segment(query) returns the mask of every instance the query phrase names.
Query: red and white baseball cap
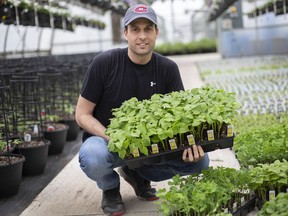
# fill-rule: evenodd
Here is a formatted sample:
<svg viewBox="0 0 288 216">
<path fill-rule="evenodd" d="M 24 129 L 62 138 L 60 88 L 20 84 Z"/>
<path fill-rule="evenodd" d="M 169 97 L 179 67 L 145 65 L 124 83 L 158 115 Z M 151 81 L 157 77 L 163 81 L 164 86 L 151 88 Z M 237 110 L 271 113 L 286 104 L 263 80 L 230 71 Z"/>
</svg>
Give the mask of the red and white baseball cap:
<svg viewBox="0 0 288 216">
<path fill-rule="evenodd" d="M 141 18 L 145 18 L 151 21 L 156 25 L 157 25 L 157 16 L 154 10 L 151 6 L 147 6 L 142 4 L 138 4 L 131 6 L 126 12 L 124 18 L 124 25 L 126 26 L 136 19 Z"/>
</svg>

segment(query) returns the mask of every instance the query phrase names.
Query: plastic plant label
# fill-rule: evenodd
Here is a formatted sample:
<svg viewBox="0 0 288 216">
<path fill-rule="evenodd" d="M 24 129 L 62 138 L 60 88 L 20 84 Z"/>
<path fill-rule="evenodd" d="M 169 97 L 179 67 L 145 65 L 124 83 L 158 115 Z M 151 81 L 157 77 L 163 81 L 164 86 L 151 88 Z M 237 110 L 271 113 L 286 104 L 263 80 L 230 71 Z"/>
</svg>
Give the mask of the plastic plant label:
<svg viewBox="0 0 288 216">
<path fill-rule="evenodd" d="M 227 128 L 227 137 L 233 137 L 233 129 L 232 125 L 228 125 Z"/>
<path fill-rule="evenodd" d="M 241 197 L 240 203 L 241 201 L 241 205 L 242 207 L 245 203 L 245 198 L 243 197 Z"/>
<path fill-rule="evenodd" d="M 139 157 L 140 156 L 139 151 L 139 150 L 136 146 L 133 150 L 133 156 L 135 157 Z"/>
<path fill-rule="evenodd" d="M 24 135 L 24 141 L 27 142 L 31 142 L 31 135 L 27 133 Z"/>
<path fill-rule="evenodd" d="M 159 153 L 159 149 L 157 144 L 153 144 L 151 145 L 152 153 L 155 154 Z"/>
<path fill-rule="evenodd" d="M 39 134 L 38 126 L 36 125 L 34 125 L 33 132 L 36 136 L 37 135 Z"/>
<path fill-rule="evenodd" d="M 214 139 L 214 134 L 213 130 L 208 130 L 207 133 L 208 141 L 213 141 Z"/>
<path fill-rule="evenodd" d="M 269 193 L 269 200 L 270 200 L 274 199 L 276 195 L 275 196 L 275 191 L 274 190 L 270 190 Z"/>
<path fill-rule="evenodd" d="M 175 139 L 170 139 L 169 142 L 171 151 L 172 150 L 173 150 L 177 149 L 177 145 L 176 144 Z"/>
<path fill-rule="evenodd" d="M 193 134 L 189 134 L 188 136 L 187 134 L 187 138 L 189 145 L 195 145 L 195 140 Z"/>
<path fill-rule="evenodd" d="M 233 205 L 233 212 L 237 211 L 237 202 L 234 202 Z"/>
<path fill-rule="evenodd" d="M 229 213 L 228 208 L 224 208 L 223 210 L 223 214 L 224 213 L 228 214 Z"/>
</svg>

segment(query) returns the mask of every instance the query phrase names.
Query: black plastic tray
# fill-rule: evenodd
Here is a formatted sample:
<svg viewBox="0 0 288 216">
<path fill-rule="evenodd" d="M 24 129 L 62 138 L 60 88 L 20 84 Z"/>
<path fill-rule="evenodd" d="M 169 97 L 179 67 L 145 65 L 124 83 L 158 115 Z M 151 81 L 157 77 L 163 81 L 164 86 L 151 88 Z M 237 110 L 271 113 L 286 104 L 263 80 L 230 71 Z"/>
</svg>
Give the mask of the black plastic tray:
<svg viewBox="0 0 288 216">
<path fill-rule="evenodd" d="M 249 214 L 247 213 L 249 213 L 255 209 L 256 205 L 256 196 L 253 196 L 249 201 L 239 208 L 234 212 L 233 213 L 232 215 L 235 216 L 245 216 Z"/>
<path fill-rule="evenodd" d="M 156 154 L 154 154 L 147 156 L 142 156 L 135 158 L 130 159 L 126 159 L 125 161 L 129 168 L 135 168 L 140 167 L 144 165 L 151 165 L 171 160 L 177 158 L 181 158 L 183 153 L 183 150 L 189 146 L 184 146 L 174 150 L 170 150 L 165 152 L 161 152 Z M 200 145 L 203 149 L 204 152 L 208 152 L 213 151 L 219 149 L 229 148 L 233 147 L 234 136 L 232 137 L 219 139 L 211 141 L 196 143 L 196 145 Z"/>
</svg>

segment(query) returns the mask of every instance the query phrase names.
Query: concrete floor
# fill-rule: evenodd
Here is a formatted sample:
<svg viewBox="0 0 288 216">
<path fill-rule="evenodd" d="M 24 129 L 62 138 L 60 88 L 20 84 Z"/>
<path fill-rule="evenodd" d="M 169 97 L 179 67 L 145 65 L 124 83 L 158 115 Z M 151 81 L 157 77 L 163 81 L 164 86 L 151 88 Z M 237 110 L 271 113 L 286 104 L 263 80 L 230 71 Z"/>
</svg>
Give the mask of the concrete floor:
<svg viewBox="0 0 288 216">
<path fill-rule="evenodd" d="M 33 201 L 22 213 L 21 216 L 77 216 L 87 216 L 104 215 L 101 209 L 100 204 L 102 196 L 102 191 L 98 189 L 96 185 L 93 181 L 86 177 L 79 167 L 78 160 L 78 155 L 76 155 L 66 166 L 50 183 Z M 169 57 L 174 60 L 175 60 L 179 67 L 185 88 L 187 89 L 191 88 L 200 87 L 202 84 L 195 62 L 222 59 L 218 54 L 204 54 L 202 55 L 194 55 Z M 155 216 L 159 215 L 156 205 L 152 202 L 140 201 L 135 195 L 133 190 L 130 185 L 121 178 L 121 192 L 126 208 L 126 216 Z M 210 166 L 218 166 L 239 168 L 239 164 L 235 157 L 234 153 L 229 149 L 222 150 L 217 150 L 213 152 L 209 152 L 211 162 Z M 162 188 L 167 187 L 167 181 L 158 183 L 152 182 L 152 185 L 157 188 Z M 248 215 L 256 215 L 256 213 L 254 212 Z"/>
</svg>

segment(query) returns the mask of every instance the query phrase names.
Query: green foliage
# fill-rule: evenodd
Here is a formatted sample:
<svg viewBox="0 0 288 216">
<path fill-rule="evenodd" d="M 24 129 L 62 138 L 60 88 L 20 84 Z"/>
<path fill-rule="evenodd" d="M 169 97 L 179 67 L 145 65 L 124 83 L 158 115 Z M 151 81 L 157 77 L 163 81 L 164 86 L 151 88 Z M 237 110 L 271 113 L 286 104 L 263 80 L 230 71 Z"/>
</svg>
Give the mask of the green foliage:
<svg viewBox="0 0 288 216">
<path fill-rule="evenodd" d="M 258 212 L 257 216 L 287 216 L 288 214 L 288 204 L 287 206 L 288 200 L 288 193 L 281 193 L 277 195 L 275 199 L 273 199 L 270 201 L 266 202 L 259 212 Z"/>
<path fill-rule="evenodd" d="M 167 182 L 170 188 L 168 190 L 164 189 L 159 190 L 157 194 L 160 198 L 160 200 L 155 202 L 159 208 L 159 209 L 164 215 L 168 215 L 172 214 L 173 216 L 182 215 L 196 216 L 205 215 L 225 215 L 222 208 L 228 208 L 232 213 L 231 202 L 240 202 L 240 200 L 243 195 L 243 191 L 246 191 L 248 197 L 250 193 L 247 193 L 250 177 L 247 173 L 247 171 L 221 167 L 215 168 L 210 167 L 201 174 L 201 176 L 193 175 L 185 177 L 181 177 L 178 175 L 174 176 L 171 181 Z M 225 214 L 230 215 L 232 214 Z"/>
<path fill-rule="evenodd" d="M 156 143 L 164 149 L 168 148 L 167 139 L 172 138 L 177 135 L 180 135 L 180 143 L 184 142 L 184 138 L 183 134 L 188 133 L 192 133 L 196 140 L 203 141 L 203 130 L 213 129 L 218 139 L 220 138 L 223 124 L 231 124 L 233 116 L 237 115 L 238 103 L 236 102 L 234 93 L 229 93 L 222 90 L 213 88 L 206 86 L 207 87 L 197 88 L 190 90 L 173 92 L 165 95 L 155 94 L 148 100 L 139 101 L 135 98 L 125 101 L 120 107 L 113 110 L 113 117 L 105 133 L 111 138 L 108 145 L 109 151 L 117 152 L 121 158 L 125 158 L 132 154 L 136 146 L 145 156 L 149 153 L 148 148 L 152 143 Z"/>
<path fill-rule="evenodd" d="M 4 153 L 11 148 L 12 145 L 17 145 L 21 143 L 21 140 L 19 139 L 8 139 L 0 133 L 0 153 L 4 152 Z"/>
<path fill-rule="evenodd" d="M 250 188 L 256 191 L 263 201 L 266 202 L 266 192 L 269 190 L 274 190 L 279 192 L 280 191 L 288 186 L 288 161 L 284 160 L 282 161 L 276 160 L 274 163 L 270 164 L 260 164 L 257 166 L 250 169 L 249 174 L 251 178 L 249 185 Z"/>
<path fill-rule="evenodd" d="M 246 167 L 250 165 L 256 165 L 260 163 L 272 163 L 278 159 L 284 159 L 288 160 L 288 126 L 287 115 L 282 114 L 279 119 L 272 115 L 255 116 L 255 115 L 243 117 L 239 122 L 234 124 L 237 129 L 235 129 L 237 132 L 240 131 L 235 138 L 233 147 L 235 151 L 241 166 Z"/>
<path fill-rule="evenodd" d="M 274 126 L 279 125 L 279 117 L 276 116 L 272 114 L 261 114 L 263 115 L 257 114 L 252 114 L 248 115 L 239 115 L 234 118 L 233 121 L 234 130 L 237 135 L 237 136 L 243 133 L 246 133 L 256 128 L 260 129 L 261 128 L 266 128 L 268 124 L 269 126 L 276 125 Z M 284 121 L 285 118 L 283 114 L 282 113 L 281 121 Z"/>
<path fill-rule="evenodd" d="M 157 45 L 154 49 L 154 51 L 159 53 L 163 55 L 176 55 L 191 54 L 200 53 L 215 52 L 217 51 L 216 42 L 215 40 L 207 39 L 202 39 L 202 40 L 190 42 L 191 43 L 183 43 L 179 42 L 175 43 L 166 43 L 159 45 Z"/>
</svg>

